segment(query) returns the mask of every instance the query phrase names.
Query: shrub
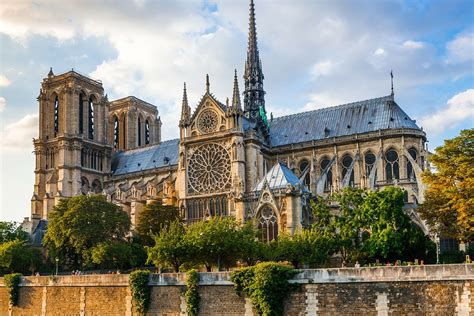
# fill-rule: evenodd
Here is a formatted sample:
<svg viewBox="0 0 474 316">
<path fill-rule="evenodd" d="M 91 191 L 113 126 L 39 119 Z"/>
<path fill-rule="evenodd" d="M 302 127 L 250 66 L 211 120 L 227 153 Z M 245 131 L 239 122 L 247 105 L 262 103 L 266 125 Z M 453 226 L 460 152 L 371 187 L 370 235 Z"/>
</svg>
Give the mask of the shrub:
<svg viewBox="0 0 474 316">
<path fill-rule="evenodd" d="M 243 268 L 232 272 L 231 276 L 231 280 L 234 284 L 238 294 L 244 294 L 251 299 L 253 305 L 259 314 L 266 316 L 283 315 L 284 311 L 284 307 L 283 303 L 285 298 L 292 286 L 288 281 L 298 272 L 290 266 L 276 263 L 277 262 L 264 262 L 251 267 Z"/>
<path fill-rule="evenodd" d="M 196 270 L 192 269 L 187 272 L 186 287 L 185 298 L 186 302 L 186 306 L 187 312 L 189 316 L 197 316 L 199 312 L 199 305 L 200 297 L 198 292 L 199 282 L 199 275 Z"/>
<path fill-rule="evenodd" d="M 4 276 L 4 282 L 6 287 L 8 288 L 9 296 L 10 303 L 14 306 L 18 305 L 19 293 L 19 284 L 21 281 L 22 274 L 18 273 L 14 273 L 12 274 L 8 274 Z"/>
<path fill-rule="evenodd" d="M 131 273 L 129 277 L 129 282 L 132 294 L 132 299 L 136 306 L 138 313 L 144 315 L 149 305 L 151 289 L 148 285 L 150 271 L 146 270 L 136 270 Z"/>
</svg>

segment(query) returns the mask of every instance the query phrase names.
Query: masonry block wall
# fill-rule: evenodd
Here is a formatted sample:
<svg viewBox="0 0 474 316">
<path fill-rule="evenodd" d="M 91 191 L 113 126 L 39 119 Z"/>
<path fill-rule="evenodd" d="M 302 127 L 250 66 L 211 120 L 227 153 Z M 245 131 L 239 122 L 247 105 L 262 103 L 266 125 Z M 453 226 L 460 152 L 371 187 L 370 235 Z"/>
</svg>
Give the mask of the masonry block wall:
<svg viewBox="0 0 474 316">
<path fill-rule="evenodd" d="M 290 293 L 285 301 L 285 315 L 418 315 L 422 314 L 443 315 L 474 315 L 474 265 L 440 265 L 429 266 L 304 270 L 291 281 L 299 285 Z M 20 287 L 20 298 L 18 306 L 9 306 L 8 293 L 0 277 L 0 315 L 137 315 L 128 285 L 128 275 L 84 275 L 85 276 L 35 277 L 24 277 Z M 200 292 L 201 299 L 200 315 L 256 315 L 249 300 L 236 294 L 230 281 L 228 271 L 217 273 L 201 273 Z M 149 284 L 152 288 L 148 315 L 186 316 L 186 305 L 183 297 L 185 274 L 163 274 L 151 276 Z"/>
</svg>

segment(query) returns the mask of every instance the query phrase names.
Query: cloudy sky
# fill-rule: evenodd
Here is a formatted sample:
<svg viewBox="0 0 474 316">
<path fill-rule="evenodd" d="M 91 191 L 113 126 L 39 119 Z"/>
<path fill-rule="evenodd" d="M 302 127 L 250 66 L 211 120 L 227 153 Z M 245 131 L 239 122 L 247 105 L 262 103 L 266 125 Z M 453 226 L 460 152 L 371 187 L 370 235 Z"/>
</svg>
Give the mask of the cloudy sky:
<svg viewBox="0 0 474 316">
<path fill-rule="evenodd" d="M 137 0 L 133 1 L 51 0 L 3 0 L 0 9 L 0 220 L 21 220 L 30 213 L 30 201 L 34 180 L 33 137 L 37 137 L 38 113 L 37 98 L 41 82 L 52 66 L 55 75 L 73 69 L 102 81 L 110 101 L 131 94 L 157 105 L 163 124 L 163 139 L 178 137 L 177 125 L 183 81 L 187 83 L 190 102 L 194 107 L 205 89 L 205 74 L 209 72 L 212 92 L 223 101 L 232 95 L 232 80 L 235 67 L 241 77 L 246 52 L 248 0 Z M 387 95 L 390 91 L 390 69 L 394 74 L 396 102 L 427 132 L 431 149 L 443 143 L 443 139 L 455 136 L 461 129 L 474 127 L 474 1 L 442 0 L 437 1 L 385 0 L 256 0 L 258 41 L 264 70 L 267 110 L 276 116 Z"/>
</svg>

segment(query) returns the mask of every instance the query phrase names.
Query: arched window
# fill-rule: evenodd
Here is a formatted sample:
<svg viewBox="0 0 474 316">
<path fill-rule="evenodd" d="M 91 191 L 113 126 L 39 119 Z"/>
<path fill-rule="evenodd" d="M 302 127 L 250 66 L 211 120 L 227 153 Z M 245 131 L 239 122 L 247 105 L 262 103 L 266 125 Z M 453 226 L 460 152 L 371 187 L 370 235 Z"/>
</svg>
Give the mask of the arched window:
<svg viewBox="0 0 474 316">
<path fill-rule="evenodd" d="M 352 157 L 348 154 L 347 154 L 343 156 L 342 161 L 342 179 L 345 179 L 346 175 L 350 168 L 353 162 L 353 161 Z M 351 171 L 350 177 L 348 185 L 351 187 L 354 186 L 354 171 L 353 167 L 350 171 Z"/>
<path fill-rule="evenodd" d="M 302 177 L 305 171 L 306 173 L 305 177 L 302 183 L 308 187 L 310 186 L 310 165 L 308 161 L 306 160 L 302 160 L 299 164 L 299 176 Z"/>
<path fill-rule="evenodd" d="M 114 148 L 117 149 L 119 148 L 119 121 L 117 117 L 115 117 L 114 120 Z"/>
<path fill-rule="evenodd" d="M 276 216 L 273 210 L 273 208 L 267 205 L 263 207 L 260 211 L 260 215 L 257 222 L 258 224 L 258 228 L 260 231 L 261 241 L 265 242 L 269 242 L 273 240 L 277 239 L 278 233 L 278 221 Z"/>
<path fill-rule="evenodd" d="M 407 161 L 407 178 L 412 181 L 416 181 L 416 178 L 413 165 L 412 164 L 410 161 Z M 410 155 L 416 163 L 418 157 L 416 149 L 412 147 L 408 151 Z"/>
<path fill-rule="evenodd" d="M 94 138 L 94 105 L 92 97 L 89 98 L 88 107 L 88 127 L 89 125 L 88 134 L 88 138 L 93 140 Z"/>
<path fill-rule="evenodd" d="M 81 180 L 81 193 L 84 195 L 88 193 L 90 191 L 89 182 L 87 179 L 88 178 L 82 177 Z"/>
<path fill-rule="evenodd" d="M 54 107 L 54 136 L 56 137 L 59 131 L 59 100 L 57 95 L 55 96 Z"/>
<path fill-rule="evenodd" d="M 148 119 L 145 122 L 145 144 L 150 144 L 150 127 Z"/>
<path fill-rule="evenodd" d="M 96 194 L 100 193 L 102 190 L 102 186 L 99 180 L 97 179 L 92 182 L 92 192 L 94 192 Z"/>
<path fill-rule="evenodd" d="M 84 107 L 84 95 L 81 93 L 79 96 L 79 107 L 78 111 L 79 119 L 78 117 L 79 125 L 79 133 L 82 134 L 83 134 L 84 130 L 83 124 L 84 125 L 83 121 L 84 117 L 83 118 L 84 112 L 83 113 Z"/>
<path fill-rule="evenodd" d="M 326 180 L 324 186 L 324 192 L 330 192 L 332 187 L 332 177 L 333 179 L 332 172 L 332 165 L 327 172 Z M 321 162 L 320 167 L 321 172 L 321 176 L 323 176 L 323 173 L 330 163 L 330 161 L 328 158 L 324 158 Z"/>
<path fill-rule="evenodd" d="M 385 156 L 386 164 L 385 171 L 386 169 L 386 180 L 388 181 L 392 181 L 396 179 L 399 179 L 399 159 L 398 154 L 394 149 L 390 149 L 386 152 Z"/>
<path fill-rule="evenodd" d="M 141 119 L 139 116 L 138 121 L 137 131 L 138 135 L 138 146 L 141 146 L 142 139 L 141 130 Z"/>
<path fill-rule="evenodd" d="M 365 175 L 368 177 L 370 174 L 372 170 L 372 169 L 375 165 L 376 160 L 376 156 L 370 151 L 369 151 L 365 154 L 364 158 L 365 166 Z"/>
</svg>

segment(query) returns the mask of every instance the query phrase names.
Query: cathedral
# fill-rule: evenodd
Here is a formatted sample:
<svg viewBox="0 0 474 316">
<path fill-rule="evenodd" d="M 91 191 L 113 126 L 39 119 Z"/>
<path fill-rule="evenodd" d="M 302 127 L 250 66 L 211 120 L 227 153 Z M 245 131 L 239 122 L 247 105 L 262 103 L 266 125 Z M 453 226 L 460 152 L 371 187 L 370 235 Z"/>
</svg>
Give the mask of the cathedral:
<svg viewBox="0 0 474 316">
<path fill-rule="evenodd" d="M 272 240 L 283 232 L 291 233 L 310 224 L 311 217 L 308 200 L 316 196 L 324 196 L 347 187 L 359 187 L 377 190 L 387 186 L 399 186 L 405 190 L 406 210 L 416 219 L 416 204 L 423 201 L 424 189 L 420 175 L 427 162 L 426 134 L 396 103 L 393 91 L 389 95 L 282 117 L 268 117 L 265 102 L 264 74 L 257 43 L 255 6 L 250 0 L 248 46 L 241 93 L 237 72 L 228 84 L 233 97 L 222 102 L 213 95 L 208 75 L 202 99 L 192 107 L 188 102 L 186 84 L 183 89 L 179 139 L 161 140 L 162 125 L 157 107 L 134 96 L 109 101 L 102 84 L 73 70 L 56 76 L 51 70 L 42 82 L 39 97 L 39 136 L 33 141 L 36 160 L 34 192 L 31 201 L 31 216 L 33 220 L 48 220 L 48 214 L 60 199 L 85 194 L 102 194 L 129 214 L 133 225 L 144 206 L 154 201 L 175 206 L 188 224 L 215 216 L 232 216 L 242 223 L 252 217 L 260 228 L 262 240 Z"/>
</svg>

